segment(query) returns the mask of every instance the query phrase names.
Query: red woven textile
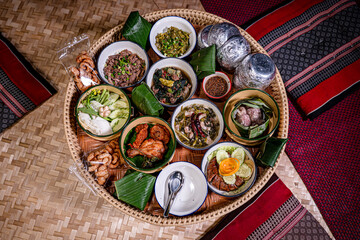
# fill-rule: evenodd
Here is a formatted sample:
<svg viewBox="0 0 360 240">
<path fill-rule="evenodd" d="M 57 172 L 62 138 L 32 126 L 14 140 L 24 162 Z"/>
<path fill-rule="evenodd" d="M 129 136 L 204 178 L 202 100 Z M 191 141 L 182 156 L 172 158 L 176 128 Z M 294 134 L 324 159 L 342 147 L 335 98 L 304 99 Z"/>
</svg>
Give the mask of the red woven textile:
<svg viewBox="0 0 360 240">
<path fill-rule="evenodd" d="M 15 48 L 7 39 L 3 37 L 0 32 L 0 133 L 13 124 L 27 113 L 31 111 L 41 104 L 46 100 L 56 93 L 56 89 L 53 88 L 31 65 Z"/>
<path fill-rule="evenodd" d="M 291 160 L 317 205 L 322 215 L 336 239 L 360 239 L 360 162 L 360 90 L 358 90 L 347 97 L 341 102 L 312 121 L 304 121 L 293 105 L 289 104 L 290 115 L 289 136 L 289 140 L 286 148 L 286 152 Z"/>
<path fill-rule="evenodd" d="M 319 115 L 313 121 L 305 120 L 289 101 L 290 118 L 289 131 L 289 140 L 286 147 L 286 151 L 312 196 L 329 227 L 336 239 L 360 239 L 360 181 L 359 177 L 360 171 L 360 139 L 359 135 L 360 129 L 360 89 L 348 94 L 344 99 L 328 110 Z M 262 13 L 268 7 L 276 5 L 279 1 L 263 1 L 255 0 L 250 6 L 247 1 L 210 1 L 202 1 L 205 9 L 210 12 L 221 16 L 237 24 L 243 24 L 247 19 L 238 11 L 251 13 L 258 12 L 260 8 Z M 359 70 L 344 67 L 341 71 L 341 78 L 334 73 L 325 81 L 326 85 L 321 90 L 322 86 L 315 88 L 315 91 L 308 91 L 306 95 L 318 93 L 329 94 L 341 84 L 334 86 L 334 82 L 349 78 L 358 76 Z M 283 24 L 285 18 L 268 19 L 266 17 L 261 20 L 267 23 L 271 30 Z M 248 30 L 257 40 L 267 33 L 264 29 L 254 29 L 255 24 Z M 304 6 L 309 2 L 314 5 L 318 2 L 303 0 L 299 5 Z M 345 8 L 354 3 L 348 1 L 342 1 Z M 311 102 L 311 98 L 316 99 L 317 95 L 306 98 Z M 256 11 L 252 6 L 259 7 Z M 291 15 L 290 9 L 286 14 Z M 296 0 L 291 4 L 300 2 Z M 300 96 L 299 101 L 303 101 Z"/>
<path fill-rule="evenodd" d="M 312 239 L 319 239 L 328 240 L 330 238 L 326 232 L 310 213 L 304 208 L 291 192 L 278 177 L 274 174 L 260 191 L 249 201 L 226 216 L 214 227 L 207 232 L 200 240 L 206 240 L 213 239 L 217 240 L 238 239 L 283 239 L 305 239 L 311 235 Z"/>
</svg>

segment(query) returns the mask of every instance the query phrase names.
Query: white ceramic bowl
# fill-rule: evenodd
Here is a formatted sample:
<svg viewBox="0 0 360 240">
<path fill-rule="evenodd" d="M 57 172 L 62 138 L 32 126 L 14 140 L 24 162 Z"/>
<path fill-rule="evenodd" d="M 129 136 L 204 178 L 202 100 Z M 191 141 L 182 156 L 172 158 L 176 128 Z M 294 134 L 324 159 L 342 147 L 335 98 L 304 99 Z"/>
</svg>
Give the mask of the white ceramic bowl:
<svg viewBox="0 0 360 240">
<path fill-rule="evenodd" d="M 222 196 L 229 197 L 235 197 L 240 196 L 247 192 L 253 185 L 255 182 L 257 175 L 257 167 L 255 163 L 254 159 L 248 149 L 241 145 L 237 143 L 233 142 L 222 142 L 215 145 L 209 149 L 208 150 L 203 157 L 201 168 L 205 176 L 207 176 L 207 167 L 209 162 L 208 160 L 208 156 L 214 151 L 220 147 L 225 146 L 229 146 L 240 147 L 244 150 L 246 155 L 245 160 L 244 162 L 249 165 L 253 168 L 253 172 L 251 177 L 241 186 L 235 190 L 227 192 L 216 188 L 212 185 L 206 180 L 209 187 L 212 191 Z"/>
<path fill-rule="evenodd" d="M 189 95 L 187 99 L 183 100 L 185 101 L 193 96 L 197 88 L 197 77 L 191 65 L 185 61 L 181 59 L 175 58 L 165 58 L 167 59 L 162 59 L 153 64 L 150 68 L 146 78 L 146 84 L 151 88 L 152 88 L 153 80 L 153 76 L 155 72 L 157 69 L 161 69 L 167 67 L 173 67 L 181 70 L 189 79 L 191 83 L 192 87 Z M 171 107 L 173 108 L 177 106 L 182 103 L 173 105 L 165 104 L 160 102 L 163 106 L 167 107 Z"/>
<path fill-rule="evenodd" d="M 135 83 L 128 86 L 118 88 L 126 88 L 134 86 L 144 80 L 145 76 L 146 76 L 149 69 L 149 58 L 145 50 L 139 45 L 133 42 L 129 41 L 119 41 L 111 44 L 104 48 L 101 52 L 97 60 L 97 67 L 99 74 L 101 78 L 104 82 L 109 83 L 105 77 L 104 71 L 103 70 L 106 62 L 109 56 L 117 54 L 126 49 L 136 54 L 145 61 L 145 69 L 146 67 L 144 74 L 141 79 L 140 79 Z"/>
<path fill-rule="evenodd" d="M 219 130 L 218 134 L 213 143 L 205 147 L 199 148 L 194 148 L 187 145 L 181 142 L 176 132 L 177 131 L 175 131 L 175 135 L 178 142 L 180 144 L 186 148 L 193 150 L 204 150 L 209 148 L 217 143 L 221 138 L 223 134 L 224 128 L 224 123 L 223 119 L 222 114 L 216 105 L 210 101 L 205 99 L 198 98 L 194 98 L 186 101 L 179 105 L 174 111 L 172 115 L 171 122 L 171 128 L 175 130 L 175 121 L 176 116 L 178 115 L 183 107 L 189 106 L 195 104 L 203 105 L 204 106 L 212 109 L 215 113 L 218 118 L 219 122 Z"/>
<path fill-rule="evenodd" d="M 205 93 L 209 98 L 216 99 L 221 99 L 225 97 L 231 90 L 231 85 L 232 85 L 230 80 L 228 76 L 224 73 L 219 71 L 214 72 L 216 73 L 206 76 L 203 80 L 203 82 L 202 87 Z M 216 97 L 211 95 L 206 91 L 206 86 L 205 88 L 207 81 L 211 78 L 216 76 L 218 76 L 226 80 L 228 89 L 226 93 L 221 96 Z"/>
<path fill-rule="evenodd" d="M 183 31 L 190 33 L 189 38 L 189 43 L 190 45 L 188 50 L 182 55 L 177 58 L 182 58 L 186 57 L 192 52 L 196 45 L 196 41 L 197 37 L 196 32 L 194 28 L 190 22 L 183 18 L 175 16 L 169 16 L 163 18 L 159 20 L 153 25 L 149 36 L 150 44 L 152 48 L 155 52 L 158 55 L 162 58 L 167 58 L 166 56 L 161 53 L 158 49 L 155 44 L 156 42 L 156 37 L 159 33 L 163 33 L 167 31 L 167 28 L 171 27 L 175 27 Z"/>
<path fill-rule="evenodd" d="M 175 171 L 180 171 L 183 175 L 184 179 L 184 183 L 182 187 L 175 197 L 173 204 L 170 210 L 170 214 L 177 216 L 184 216 L 189 215 L 193 213 L 199 209 L 203 204 L 205 200 L 208 193 L 207 182 L 204 175 L 198 167 L 191 163 L 187 162 L 176 162 L 171 164 L 162 170 L 158 176 L 156 180 L 155 187 L 155 194 L 157 201 L 162 208 L 165 208 L 164 203 L 167 198 L 164 196 L 168 196 L 168 187 L 166 181 L 169 175 Z"/>
</svg>

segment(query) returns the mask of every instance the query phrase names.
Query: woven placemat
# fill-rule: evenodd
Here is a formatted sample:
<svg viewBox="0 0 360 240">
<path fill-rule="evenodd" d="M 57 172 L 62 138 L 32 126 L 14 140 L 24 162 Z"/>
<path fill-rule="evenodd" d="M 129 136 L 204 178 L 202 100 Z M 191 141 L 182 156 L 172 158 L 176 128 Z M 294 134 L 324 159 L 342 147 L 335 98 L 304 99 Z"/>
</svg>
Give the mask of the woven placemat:
<svg viewBox="0 0 360 240">
<path fill-rule="evenodd" d="M 1 239 L 42 239 L 47 238 L 56 239 L 68 238 L 93 239 L 112 238 L 135 239 L 196 239 L 218 220 L 207 221 L 191 225 L 171 227 L 160 227 L 139 221 L 116 210 L 103 199 L 92 194 L 90 190 L 81 184 L 75 176 L 69 173 L 68 169 L 73 162 L 66 142 L 63 123 L 63 106 L 68 80 L 64 69 L 56 59 L 55 52 L 68 38 L 87 32 L 93 42 L 113 27 L 124 21 L 131 11 L 139 10 L 141 14 L 168 8 L 189 8 L 202 10 L 201 2 L 193 0 L 171 2 L 165 1 L 124 1 L 120 3 L 100 1 L 89 2 L 85 1 L 68 2 L 56 1 L 18 1 L 12 0 L 0 5 L 0 30 L 50 83 L 58 89 L 59 93 L 37 109 L 26 116 L 18 123 L 0 135 L 0 225 Z M 301 202 L 329 232 L 314 202 L 288 159 L 284 155 L 275 171 Z"/>
</svg>

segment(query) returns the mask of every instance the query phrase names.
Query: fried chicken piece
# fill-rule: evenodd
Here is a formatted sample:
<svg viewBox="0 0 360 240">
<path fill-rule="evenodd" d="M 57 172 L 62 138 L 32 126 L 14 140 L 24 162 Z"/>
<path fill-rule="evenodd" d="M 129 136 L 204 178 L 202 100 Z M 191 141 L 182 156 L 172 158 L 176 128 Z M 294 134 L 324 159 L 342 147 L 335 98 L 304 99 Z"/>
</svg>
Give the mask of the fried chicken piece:
<svg viewBox="0 0 360 240">
<path fill-rule="evenodd" d="M 169 142 L 170 138 L 170 134 L 168 130 L 165 126 L 159 124 L 155 124 L 150 130 L 150 134 L 151 138 L 162 141 L 165 145 L 166 144 Z"/>
<path fill-rule="evenodd" d="M 164 143 L 161 141 L 153 139 L 147 139 L 141 144 L 140 148 L 134 149 L 128 149 L 127 152 L 128 157 L 132 158 L 138 155 L 141 155 L 150 158 L 157 158 L 160 160 L 162 159 L 166 149 L 165 148 Z"/>
<path fill-rule="evenodd" d="M 148 124 L 141 124 L 136 126 L 135 130 L 137 134 L 135 141 L 131 144 L 129 144 L 131 148 L 133 148 L 138 149 L 145 139 L 147 138 L 148 134 Z"/>
</svg>

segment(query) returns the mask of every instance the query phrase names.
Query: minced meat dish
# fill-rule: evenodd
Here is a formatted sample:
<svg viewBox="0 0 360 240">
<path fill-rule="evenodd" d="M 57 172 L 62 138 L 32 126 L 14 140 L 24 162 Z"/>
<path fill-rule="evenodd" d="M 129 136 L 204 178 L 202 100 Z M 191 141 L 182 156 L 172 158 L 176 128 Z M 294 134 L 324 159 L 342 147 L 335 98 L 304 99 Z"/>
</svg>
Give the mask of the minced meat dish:
<svg viewBox="0 0 360 240">
<path fill-rule="evenodd" d="M 143 76 L 145 71 L 145 61 L 135 54 L 128 50 L 123 50 L 118 54 L 109 56 L 106 62 L 104 69 L 104 75 L 108 82 L 116 86 L 123 87 L 130 86 L 134 84 L 140 80 Z"/>
</svg>

